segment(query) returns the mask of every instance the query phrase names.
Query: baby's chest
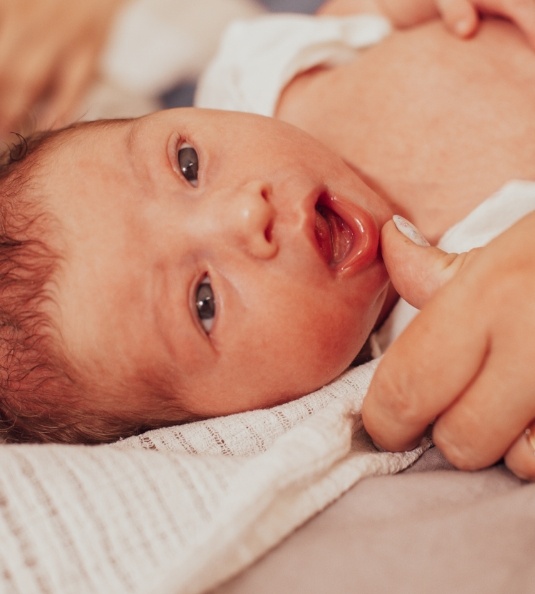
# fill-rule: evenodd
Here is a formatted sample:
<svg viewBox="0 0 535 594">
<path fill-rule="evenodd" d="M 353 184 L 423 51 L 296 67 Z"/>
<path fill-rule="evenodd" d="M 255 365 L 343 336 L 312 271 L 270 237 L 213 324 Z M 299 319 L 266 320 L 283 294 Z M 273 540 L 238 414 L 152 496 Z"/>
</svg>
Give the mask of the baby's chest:
<svg viewBox="0 0 535 594">
<path fill-rule="evenodd" d="M 337 68 L 309 73 L 292 83 L 282 96 L 278 113 L 280 117 L 301 126 L 337 151 L 361 171 L 365 177 L 392 198 L 404 204 L 412 201 L 421 210 L 431 195 L 442 203 L 448 199 L 447 209 L 452 217 L 462 216 L 511 177 L 535 177 L 535 54 L 507 27 L 490 25 L 484 28 L 479 36 L 469 43 L 455 39 L 445 31 L 441 22 L 395 34 L 380 44 L 360 54 L 354 62 Z"/>
</svg>

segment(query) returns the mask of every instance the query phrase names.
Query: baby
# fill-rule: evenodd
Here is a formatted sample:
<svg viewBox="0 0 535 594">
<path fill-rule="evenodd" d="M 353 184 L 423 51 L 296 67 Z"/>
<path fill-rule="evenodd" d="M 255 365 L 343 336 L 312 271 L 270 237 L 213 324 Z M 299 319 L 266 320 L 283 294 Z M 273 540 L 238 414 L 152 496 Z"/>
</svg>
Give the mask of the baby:
<svg viewBox="0 0 535 594">
<path fill-rule="evenodd" d="M 161 112 L 140 119 L 88 123 L 35 137 L 14 147 L 1 177 L 4 199 L 2 203 L 2 421 L 7 440 L 109 441 L 148 428 L 281 403 L 311 391 L 334 379 L 348 366 L 376 324 L 391 307 L 393 297 L 379 249 L 379 231 L 394 211 L 407 215 L 433 240 L 510 178 L 534 178 L 535 58 L 518 32 L 505 22 L 490 22 L 468 46 L 446 34 L 439 22 L 396 34 L 352 61 L 326 68 L 312 68 L 288 81 L 277 103 L 276 119 L 238 113 L 189 109 Z M 498 112 L 503 125 L 487 126 Z M 450 92 L 464 93 L 453 106 Z"/>
<path fill-rule="evenodd" d="M 18 431 L 24 424 L 40 438 L 106 440 L 144 428 L 275 404 L 309 392 L 340 374 L 351 362 L 375 324 L 387 295 L 388 279 L 378 251 L 379 230 L 392 214 L 384 200 L 371 191 L 342 159 L 298 129 L 272 119 L 228 112 L 187 109 L 165 111 L 137 120 L 99 122 L 76 126 L 33 141 L 24 160 L 10 165 L 1 183 L 10 190 L 8 207 L 21 213 L 13 220 L 5 213 L 4 264 L 12 289 L 6 297 L 12 311 L 4 326 L 3 417 Z"/>
</svg>

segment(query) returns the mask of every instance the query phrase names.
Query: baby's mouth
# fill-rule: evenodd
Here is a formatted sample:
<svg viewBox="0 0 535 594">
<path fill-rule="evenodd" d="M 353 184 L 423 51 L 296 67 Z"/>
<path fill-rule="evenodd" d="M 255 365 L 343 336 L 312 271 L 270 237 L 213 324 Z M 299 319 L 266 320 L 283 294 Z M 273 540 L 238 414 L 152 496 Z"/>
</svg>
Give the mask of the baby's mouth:
<svg viewBox="0 0 535 594">
<path fill-rule="evenodd" d="M 321 253 L 325 259 L 330 268 L 334 268 L 344 261 L 353 246 L 354 236 L 353 232 L 346 222 L 324 202 L 320 199 L 315 207 L 316 212 L 315 225 L 315 235 Z"/>
</svg>

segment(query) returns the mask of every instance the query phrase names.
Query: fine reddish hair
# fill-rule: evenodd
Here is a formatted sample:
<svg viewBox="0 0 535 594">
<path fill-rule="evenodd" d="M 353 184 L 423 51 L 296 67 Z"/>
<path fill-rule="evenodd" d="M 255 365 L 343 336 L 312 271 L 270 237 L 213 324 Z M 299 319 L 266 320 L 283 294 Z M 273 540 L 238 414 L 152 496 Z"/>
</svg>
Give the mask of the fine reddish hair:
<svg viewBox="0 0 535 594">
<path fill-rule="evenodd" d="M 39 193 L 35 172 L 39 170 L 40 156 L 56 142 L 60 142 L 64 130 L 38 134 L 26 139 L 19 135 L 0 159 L 0 442 L 68 442 L 98 443 L 107 442 L 152 428 L 170 424 L 169 419 L 185 418 L 174 402 L 171 389 L 162 378 L 145 370 L 139 374 L 133 373 L 131 386 L 111 386 L 94 378 L 90 380 L 65 356 L 58 338 L 60 334 L 47 313 L 53 300 L 52 286 L 62 257 L 51 249 L 45 238 L 56 223 L 47 212 L 44 199 Z M 96 391 L 107 396 L 99 402 L 111 402 L 126 395 L 128 391 L 142 394 L 140 410 L 110 413 L 103 404 L 98 408 L 91 397 Z M 161 402 L 158 418 L 154 418 L 154 401 Z"/>
</svg>

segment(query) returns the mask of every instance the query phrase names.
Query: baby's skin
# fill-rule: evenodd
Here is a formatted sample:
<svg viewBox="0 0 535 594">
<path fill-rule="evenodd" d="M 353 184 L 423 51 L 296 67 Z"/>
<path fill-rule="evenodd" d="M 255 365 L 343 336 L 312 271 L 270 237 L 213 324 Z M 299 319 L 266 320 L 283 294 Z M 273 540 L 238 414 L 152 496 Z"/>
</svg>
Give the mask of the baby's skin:
<svg viewBox="0 0 535 594">
<path fill-rule="evenodd" d="M 277 116 L 309 132 L 347 160 L 371 186 L 388 200 L 395 211 L 413 222 L 432 243 L 510 179 L 535 179 L 535 54 L 517 29 L 506 21 L 490 20 L 482 25 L 477 36 L 467 41 L 455 38 L 437 21 L 394 33 L 382 42 L 360 53 L 354 61 L 334 68 L 316 69 L 298 76 L 287 86 L 278 103 Z"/>
<path fill-rule="evenodd" d="M 195 417 L 220 415 L 281 403 L 321 387 L 345 370 L 362 346 L 384 308 L 390 283 L 379 251 L 379 231 L 392 214 L 388 204 L 362 182 L 349 165 L 303 131 L 274 119 L 238 113 L 191 109 L 162 111 L 137 120 L 82 125 L 62 133 L 42 156 L 35 182 L 56 224 L 49 242 L 62 255 L 59 271 L 50 284 L 50 314 L 64 351 L 95 389 L 89 404 L 96 414 L 120 414 L 128 410 L 169 423 Z M 163 387 L 161 398 L 152 399 L 134 390 L 117 399 L 122 386 L 135 386 L 142 376 Z"/>
</svg>

